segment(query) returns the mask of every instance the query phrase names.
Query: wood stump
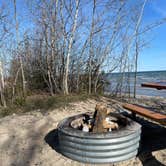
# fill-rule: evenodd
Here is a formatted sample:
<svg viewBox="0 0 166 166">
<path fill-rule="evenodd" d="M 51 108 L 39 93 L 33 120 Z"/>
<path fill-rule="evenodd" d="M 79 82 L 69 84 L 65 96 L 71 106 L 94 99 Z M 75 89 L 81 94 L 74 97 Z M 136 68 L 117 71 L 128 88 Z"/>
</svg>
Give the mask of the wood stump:
<svg viewBox="0 0 166 166">
<path fill-rule="evenodd" d="M 94 123 L 93 127 L 92 132 L 97 133 L 105 132 L 108 130 L 103 126 L 105 125 L 103 125 L 107 115 L 107 109 L 106 105 L 99 103 L 101 104 L 97 104 L 95 108 L 95 112 L 93 117 L 94 119 Z"/>
</svg>

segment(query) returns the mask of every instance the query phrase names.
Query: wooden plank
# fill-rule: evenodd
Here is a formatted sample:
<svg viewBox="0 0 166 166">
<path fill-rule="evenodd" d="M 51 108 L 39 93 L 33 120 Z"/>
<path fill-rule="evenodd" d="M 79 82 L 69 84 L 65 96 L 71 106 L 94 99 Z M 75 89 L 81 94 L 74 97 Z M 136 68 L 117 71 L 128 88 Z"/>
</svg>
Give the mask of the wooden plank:
<svg viewBox="0 0 166 166">
<path fill-rule="evenodd" d="M 123 107 L 124 108 L 132 112 L 140 115 L 153 120 L 161 124 L 166 125 L 166 115 L 154 112 L 150 110 L 146 109 L 142 107 L 131 104 L 124 104 Z"/>
<path fill-rule="evenodd" d="M 153 88 L 160 90 L 166 89 L 166 82 L 165 84 L 163 83 L 142 83 L 141 85 L 142 87 Z"/>
</svg>

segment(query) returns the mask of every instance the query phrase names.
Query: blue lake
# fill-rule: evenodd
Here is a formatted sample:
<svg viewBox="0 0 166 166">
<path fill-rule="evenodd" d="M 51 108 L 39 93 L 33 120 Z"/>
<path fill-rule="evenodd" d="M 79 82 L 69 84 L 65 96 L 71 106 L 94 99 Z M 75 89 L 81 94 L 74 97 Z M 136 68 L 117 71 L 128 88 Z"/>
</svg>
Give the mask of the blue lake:
<svg viewBox="0 0 166 166">
<path fill-rule="evenodd" d="M 150 88 L 141 87 L 141 83 L 153 82 L 165 84 L 166 86 L 166 71 L 148 71 L 146 72 L 138 72 L 137 75 L 137 82 L 136 87 L 137 91 L 137 95 L 154 96 L 158 96 L 166 98 L 166 90 L 158 90 Z M 106 73 L 106 78 L 109 83 L 105 88 L 105 91 L 109 93 L 110 91 L 110 93 L 115 90 L 118 83 L 122 77 L 122 73 L 108 73 L 107 75 Z M 130 85 L 130 92 L 133 93 L 134 89 L 134 73 L 124 73 L 124 77 L 123 84 L 122 92 L 128 92 L 129 86 Z M 126 76 L 130 76 L 129 78 L 130 81 L 128 81 L 128 77 Z M 130 84 L 128 83 L 130 82 Z"/>
</svg>

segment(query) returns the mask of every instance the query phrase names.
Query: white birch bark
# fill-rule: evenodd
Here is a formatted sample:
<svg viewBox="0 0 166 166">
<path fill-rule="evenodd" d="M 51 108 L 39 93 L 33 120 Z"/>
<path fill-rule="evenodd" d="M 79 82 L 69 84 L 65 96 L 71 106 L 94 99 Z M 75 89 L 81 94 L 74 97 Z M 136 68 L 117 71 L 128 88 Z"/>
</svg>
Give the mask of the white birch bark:
<svg viewBox="0 0 166 166">
<path fill-rule="evenodd" d="M 92 57 L 93 51 L 92 44 L 92 40 L 94 29 L 94 20 L 96 5 L 96 0 L 93 0 L 93 7 L 92 20 L 90 34 L 90 42 L 89 57 L 89 75 L 88 73 L 89 80 L 88 93 L 91 94 L 92 88 Z"/>
<path fill-rule="evenodd" d="M 134 79 L 134 99 L 136 96 L 136 91 L 137 77 L 137 73 L 138 59 L 139 54 L 138 45 L 138 34 L 139 28 L 143 14 L 143 13 L 147 0 L 144 0 L 144 2 L 142 6 L 140 14 L 138 20 L 136 24 L 135 32 L 136 38 L 136 46 L 135 61 L 135 72 L 134 76 L 135 74 Z"/>
<path fill-rule="evenodd" d="M 3 106 L 6 107 L 6 102 L 4 94 L 5 87 L 4 76 L 2 63 L 0 60 L 0 91 L 1 101 Z"/>
<path fill-rule="evenodd" d="M 79 0 L 76 0 L 76 9 L 75 13 L 73 26 L 72 28 L 71 35 L 69 40 L 68 49 L 66 61 L 66 68 L 65 72 L 64 85 L 64 94 L 68 94 L 67 95 L 69 94 L 68 85 L 68 80 L 69 68 L 70 58 L 72 46 L 75 32 L 76 30 L 78 16 L 79 6 Z"/>
<path fill-rule="evenodd" d="M 19 42 L 18 27 L 17 13 L 17 9 L 16 0 L 14 0 L 14 15 L 15 23 L 16 35 L 17 49 L 18 56 L 20 63 L 20 67 L 21 71 L 22 81 L 23 95 L 24 99 L 26 96 L 26 83 L 24 71 L 22 57 L 18 52 L 19 50 L 18 51 L 19 47 Z"/>
</svg>

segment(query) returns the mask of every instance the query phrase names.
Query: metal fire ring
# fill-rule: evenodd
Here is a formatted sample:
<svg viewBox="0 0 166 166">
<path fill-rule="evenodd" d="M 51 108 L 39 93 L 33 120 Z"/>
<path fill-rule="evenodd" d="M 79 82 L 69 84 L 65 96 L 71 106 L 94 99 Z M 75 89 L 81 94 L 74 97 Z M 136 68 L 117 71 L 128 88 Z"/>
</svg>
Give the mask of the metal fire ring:
<svg viewBox="0 0 166 166">
<path fill-rule="evenodd" d="M 136 156 L 138 152 L 139 145 L 141 132 L 141 125 L 140 125 L 134 121 L 121 115 L 115 113 L 112 115 L 119 117 L 128 119 L 127 120 L 127 124 L 123 127 L 116 131 L 109 132 L 103 133 L 95 133 L 85 132 L 72 128 L 70 124 L 74 119 L 80 118 L 85 116 L 85 114 L 82 114 L 74 116 L 67 118 L 60 122 L 58 126 L 58 130 L 59 144 L 60 152 L 67 157 L 71 158 L 71 159 L 86 163 L 92 163 L 96 164 L 103 163 L 113 163 L 122 161 L 127 160 Z"/>
</svg>

